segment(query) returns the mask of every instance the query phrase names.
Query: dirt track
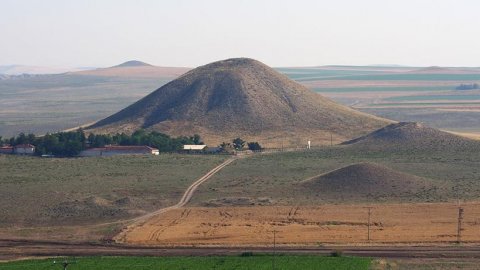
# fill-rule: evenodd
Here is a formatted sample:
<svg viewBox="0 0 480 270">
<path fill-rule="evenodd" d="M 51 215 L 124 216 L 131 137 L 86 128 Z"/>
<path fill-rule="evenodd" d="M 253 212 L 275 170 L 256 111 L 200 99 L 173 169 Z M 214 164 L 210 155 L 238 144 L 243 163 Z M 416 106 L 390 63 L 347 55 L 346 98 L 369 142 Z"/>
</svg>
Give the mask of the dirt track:
<svg viewBox="0 0 480 270">
<path fill-rule="evenodd" d="M 155 211 L 135 218 L 125 222 L 133 222 L 118 235 L 113 239 L 120 240 L 124 239 L 126 234 L 130 232 L 131 228 L 139 226 L 151 218 L 167 212 L 173 210 L 178 209 L 184 206 L 189 202 L 195 191 L 200 185 L 206 181 L 216 173 L 237 159 L 236 155 L 226 160 L 193 183 L 187 188 L 184 194 L 178 203 L 174 205 L 164 208 Z"/>
<path fill-rule="evenodd" d="M 239 247 L 233 248 L 221 247 L 199 248 L 192 247 L 180 248 L 162 248 L 134 246 L 108 245 L 85 243 L 26 241 L 0 240 L 0 260 L 9 260 L 27 257 L 79 256 L 191 256 L 224 255 L 237 255 L 246 251 L 250 251 L 260 253 L 273 253 L 273 246 L 251 248 Z M 480 246 L 415 246 L 411 247 L 399 246 L 373 246 L 369 247 L 359 246 L 327 246 L 323 247 L 298 248 L 294 247 L 278 247 L 274 250 L 278 253 L 301 254 L 313 254 L 326 255 L 335 250 L 341 250 L 345 255 L 354 256 L 361 256 L 381 258 L 467 258 L 480 259 Z"/>
</svg>

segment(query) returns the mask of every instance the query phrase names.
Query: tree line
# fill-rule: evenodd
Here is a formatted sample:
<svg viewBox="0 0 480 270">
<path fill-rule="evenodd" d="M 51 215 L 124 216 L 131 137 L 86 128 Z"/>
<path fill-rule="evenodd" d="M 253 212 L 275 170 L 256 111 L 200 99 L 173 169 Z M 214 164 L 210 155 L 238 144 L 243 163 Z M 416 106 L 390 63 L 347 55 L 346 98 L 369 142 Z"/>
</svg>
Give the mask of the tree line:
<svg viewBox="0 0 480 270">
<path fill-rule="evenodd" d="M 245 149 L 245 144 L 247 145 L 248 149 L 254 151 L 258 151 L 262 150 L 262 149 L 261 145 L 257 142 L 247 142 L 240 138 L 235 138 L 237 139 L 233 139 L 231 143 L 227 142 L 223 142 L 219 147 L 227 152 L 229 148 L 230 149 L 238 150 L 240 151 Z"/>
<path fill-rule="evenodd" d="M 21 133 L 17 136 L 6 139 L 0 138 L 0 145 L 9 145 L 14 146 L 22 144 L 31 144 L 35 146 L 35 155 L 42 155 L 69 156 L 75 156 L 85 149 L 92 147 L 103 147 L 106 145 L 145 145 L 159 149 L 162 152 L 171 152 L 181 150 L 184 144 L 203 144 L 200 136 L 196 134 L 190 137 L 183 136 L 177 137 L 172 137 L 168 135 L 154 131 L 148 132 L 144 130 L 138 130 L 130 135 L 123 133 L 118 133 L 114 135 L 104 134 L 94 134 L 92 133 L 87 136 L 83 130 L 81 129 L 76 131 L 52 133 L 48 133 L 43 136 L 36 136 L 33 134 L 27 134 Z"/>
</svg>

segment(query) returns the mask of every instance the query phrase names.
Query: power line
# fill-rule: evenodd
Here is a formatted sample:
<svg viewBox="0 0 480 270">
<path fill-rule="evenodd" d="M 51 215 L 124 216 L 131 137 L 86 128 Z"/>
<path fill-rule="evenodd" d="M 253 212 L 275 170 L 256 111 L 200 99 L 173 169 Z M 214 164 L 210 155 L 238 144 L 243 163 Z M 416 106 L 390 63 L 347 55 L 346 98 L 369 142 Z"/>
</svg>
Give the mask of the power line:
<svg viewBox="0 0 480 270">
<path fill-rule="evenodd" d="M 371 232 L 370 234 L 371 224 L 371 211 L 372 207 L 365 207 L 368 209 L 368 213 L 367 230 L 367 241 L 370 242 L 371 238 Z"/>
<path fill-rule="evenodd" d="M 58 264 L 63 267 L 64 270 L 67 270 L 68 266 L 72 264 L 76 264 L 76 260 L 70 261 L 69 262 L 66 258 L 63 262 L 59 261 L 54 261 L 53 264 Z"/>
<path fill-rule="evenodd" d="M 462 226 L 464 210 L 462 207 L 459 207 L 458 210 L 458 216 L 457 233 L 457 243 L 461 243 L 461 234 L 463 229 Z"/>
</svg>

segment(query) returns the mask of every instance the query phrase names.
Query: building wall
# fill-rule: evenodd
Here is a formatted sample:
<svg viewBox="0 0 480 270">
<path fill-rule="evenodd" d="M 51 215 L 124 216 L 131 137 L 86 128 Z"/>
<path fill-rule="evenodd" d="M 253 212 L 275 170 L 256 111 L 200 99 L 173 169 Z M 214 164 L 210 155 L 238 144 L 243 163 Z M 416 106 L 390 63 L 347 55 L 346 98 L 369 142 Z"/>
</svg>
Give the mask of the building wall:
<svg viewBox="0 0 480 270">
<path fill-rule="evenodd" d="M 25 148 L 21 147 L 23 148 L 14 148 L 14 154 L 18 154 L 33 155 L 35 151 L 35 149 L 33 148 Z"/>
<path fill-rule="evenodd" d="M 146 151 L 137 151 L 117 150 L 84 150 L 78 155 L 80 156 L 87 157 L 100 156 L 104 156 L 109 157 L 107 156 L 126 155 L 156 155 L 160 154 L 158 152 L 145 150 Z"/>
</svg>

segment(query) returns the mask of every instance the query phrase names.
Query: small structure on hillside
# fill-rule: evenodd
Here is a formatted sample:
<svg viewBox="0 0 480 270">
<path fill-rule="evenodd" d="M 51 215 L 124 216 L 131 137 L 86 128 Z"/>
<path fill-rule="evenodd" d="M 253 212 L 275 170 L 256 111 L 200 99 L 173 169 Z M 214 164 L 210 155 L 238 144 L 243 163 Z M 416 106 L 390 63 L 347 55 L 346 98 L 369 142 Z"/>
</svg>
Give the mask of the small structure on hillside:
<svg viewBox="0 0 480 270">
<path fill-rule="evenodd" d="M 205 145 L 184 145 L 183 148 L 184 151 L 191 152 L 200 152 L 205 150 L 207 146 Z"/>
<path fill-rule="evenodd" d="M 0 148 L 0 154 L 13 154 L 13 152 L 14 148 L 11 146 L 3 146 L 1 147 Z"/>
<path fill-rule="evenodd" d="M 35 146 L 30 144 L 18 144 L 20 145 L 15 145 L 13 148 L 13 153 L 19 155 L 33 155 L 35 152 Z"/>
<path fill-rule="evenodd" d="M 80 152 L 79 156 L 85 157 L 100 156 L 104 156 L 127 155 L 159 155 L 159 150 L 148 146 L 126 146 L 106 145 L 108 146 L 97 148 L 93 148 L 85 150 Z"/>
</svg>

